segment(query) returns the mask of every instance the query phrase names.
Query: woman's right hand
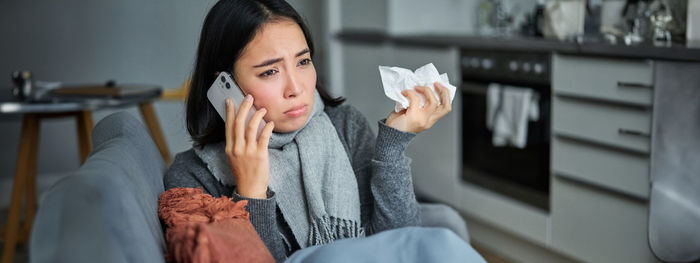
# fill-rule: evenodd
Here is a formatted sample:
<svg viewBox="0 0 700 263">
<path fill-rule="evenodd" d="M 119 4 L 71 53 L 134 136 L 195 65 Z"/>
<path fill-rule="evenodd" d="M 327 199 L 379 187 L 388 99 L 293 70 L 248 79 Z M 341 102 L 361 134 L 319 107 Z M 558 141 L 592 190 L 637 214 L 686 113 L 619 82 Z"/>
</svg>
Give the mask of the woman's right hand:
<svg viewBox="0 0 700 263">
<path fill-rule="evenodd" d="M 253 103 L 253 99 L 251 95 L 247 95 L 237 112 L 236 106 L 231 99 L 226 99 L 226 120 L 225 124 L 226 142 L 225 150 L 236 181 L 238 194 L 247 198 L 266 199 L 270 174 L 268 152 L 268 144 L 274 126 L 274 122 L 268 122 L 259 136 L 256 141 L 257 130 L 262 119 L 266 113 L 266 109 L 262 108 L 256 111 L 247 127 L 245 124 Z"/>
</svg>

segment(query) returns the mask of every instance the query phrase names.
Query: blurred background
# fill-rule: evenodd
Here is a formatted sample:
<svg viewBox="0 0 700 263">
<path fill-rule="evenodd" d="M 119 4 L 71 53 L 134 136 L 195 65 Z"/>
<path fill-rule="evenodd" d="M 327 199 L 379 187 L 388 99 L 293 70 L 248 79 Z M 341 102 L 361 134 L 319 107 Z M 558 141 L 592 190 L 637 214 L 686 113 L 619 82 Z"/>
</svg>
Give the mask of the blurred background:
<svg viewBox="0 0 700 263">
<path fill-rule="evenodd" d="M 654 132 L 658 105 L 653 106 L 660 86 L 682 83 L 692 89 L 700 83 L 693 74 L 673 75 L 700 65 L 700 51 L 695 47 L 700 39 L 700 0 L 601 1 L 489 0 L 289 0 L 307 21 L 317 47 L 315 61 L 319 79 L 333 95 L 345 97 L 373 123 L 387 116 L 395 103 L 384 96 L 378 66 L 397 66 L 413 70 L 431 62 L 458 87 L 453 112 L 414 140 L 409 149 L 417 194 L 422 200 L 448 203 L 466 217 L 473 242 L 495 262 L 656 262 L 647 237 Z M 206 13 L 216 1 L 154 0 L 32 1 L 0 0 L 0 77 L 0 92 L 11 93 L 10 72 L 29 69 L 34 79 L 69 84 L 102 83 L 112 79 L 118 83 L 144 83 L 162 86 L 166 91 L 178 89 L 191 75 L 201 26 Z M 39 196 L 59 179 L 81 166 L 74 118 L 60 118 L 41 121 L 37 174 Z M 9 206 L 22 122 L 22 114 L 0 114 L 0 122 L 0 208 Z M 159 100 L 154 103 L 156 114 L 171 156 L 192 147 L 185 125 L 183 100 Z M 125 110 L 141 118 L 136 107 L 93 111 L 94 124 L 113 112 Z M 504 127 L 505 134 L 494 131 Z"/>
</svg>

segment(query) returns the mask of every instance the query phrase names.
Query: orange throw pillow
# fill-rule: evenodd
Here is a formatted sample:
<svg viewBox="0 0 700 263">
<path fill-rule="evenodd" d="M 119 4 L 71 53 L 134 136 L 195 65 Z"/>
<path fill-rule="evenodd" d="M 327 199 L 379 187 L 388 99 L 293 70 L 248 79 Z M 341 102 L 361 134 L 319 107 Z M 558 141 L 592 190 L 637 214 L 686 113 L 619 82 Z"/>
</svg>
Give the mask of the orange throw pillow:
<svg viewBox="0 0 700 263">
<path fill-rule="evenodd" d="M 217 262 L 275 262 L 273 258 L 249 221 L 249 213 L 244 209 L 248 201 L 233 202 L 231 198 L 225 197 L 215 198 L 208 194 L 203 193 L 202 188 L 174 188 L 160 194 L 158 212 L 161 219 L 167 226 L 166 236 L 167 250 L 166 260 L 170 262 L 194 262 L 198 263 Z"/>
</svg>

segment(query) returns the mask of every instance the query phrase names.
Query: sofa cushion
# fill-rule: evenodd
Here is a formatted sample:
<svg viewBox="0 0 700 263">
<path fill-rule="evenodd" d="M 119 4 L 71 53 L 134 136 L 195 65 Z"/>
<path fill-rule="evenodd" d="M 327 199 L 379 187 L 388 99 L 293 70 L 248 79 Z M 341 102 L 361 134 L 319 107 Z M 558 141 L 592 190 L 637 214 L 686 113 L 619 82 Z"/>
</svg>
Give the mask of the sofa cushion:
<svg viewBox="0 0 700 263">
<path fill-rule="evenodd" d="M 48 192 L 40 204 L 36 216 L 30 241 L 30 259 L 35 262 L 164 262 L 165 244 L 161 225 L 157 215 L 158 197 L 164 190 L 162 180 L 165 169 L 165 165 L 159 152 L 145 128 L 136 118 L 124 111 L 107 116 L 94 127 L 92 136 L 94 148 L 87 160 L 77 171 L 56 183 Z"/>
</svg>

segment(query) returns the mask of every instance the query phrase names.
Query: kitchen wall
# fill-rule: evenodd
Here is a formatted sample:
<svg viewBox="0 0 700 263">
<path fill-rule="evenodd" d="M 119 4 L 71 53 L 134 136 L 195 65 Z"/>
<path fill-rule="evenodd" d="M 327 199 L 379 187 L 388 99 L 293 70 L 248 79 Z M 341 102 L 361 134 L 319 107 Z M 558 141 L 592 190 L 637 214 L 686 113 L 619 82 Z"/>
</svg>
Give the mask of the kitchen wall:
<svg viewBox="0 0 700 263">
<path fill-rule="evenodd" d="M 0 2 L 0 92 L 8 92 L 11 85 L 9 75 L 12 71 L 28 69 L 32 71 L 36 79 L 48 81 L 60 81 L 67 84 L 90 83 L 101 83 L 111 79 L 124 83 L 147 83 L 160 85 L 167 89 L 179 87 L 192 71 L 201 25 L 206 14 L 215 1 L 161 0 L 146 1 L 130 0 L 111 1 L 107 0 L 79 1 L 75 0 L 55 1 L 46 0 L 34 1 L 6 0 Z M 79 156 L 77 147 L 76 122 L 71 118 L 43 120 L 41 124 L 38 164 L 38 186 L 40 191 L 61 176 L 79 167 Z M 14 171 L 21 126 L 21 115 L 0 115 L 0 168 L 0 203 L 0 207 L 8 205 Z M 155 102 L 155 109 L 172 155 L 190 148 L 191 142 L 185 128 L 184 117 L 184 103 L 173 101 Z M 307 19 L 312 31 L 321 41 L 323 0 L 292 0 L 291 4 Z M 94 123 L 117 110 L 100 110 L 93 113 Z M 125 110 L 140 118 L 140 113 L 133 107 Z M 323 75 L 322 67 L 318 72 Z"/>
<path fill-rule="evenodd" d="M 345 29 L 354 30 L 364 30 L 385 32 L 394 35 L 467 35 L 476 33 L 477 19 L 477 11 L 482 0 L 435 0 L 431 1 L 413 0 L 365 0 L 345 1 L 339 0 L 342 7 L 341 22 Z M 514 17 L 513 25 L 521 24 L 525 13 L 531 12 L 537 0 L 502 0 L 504 11 Z"/>
</svg>

